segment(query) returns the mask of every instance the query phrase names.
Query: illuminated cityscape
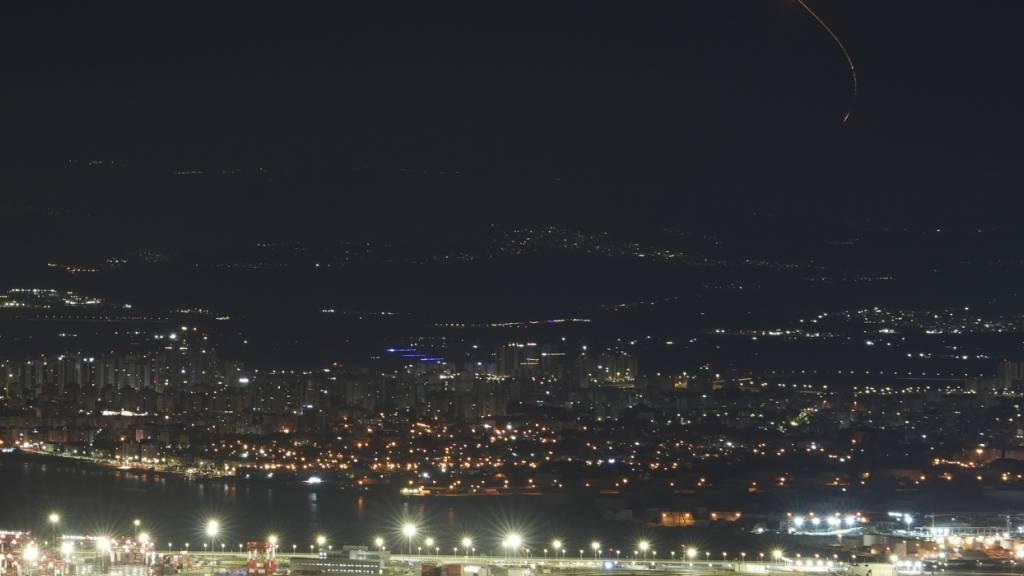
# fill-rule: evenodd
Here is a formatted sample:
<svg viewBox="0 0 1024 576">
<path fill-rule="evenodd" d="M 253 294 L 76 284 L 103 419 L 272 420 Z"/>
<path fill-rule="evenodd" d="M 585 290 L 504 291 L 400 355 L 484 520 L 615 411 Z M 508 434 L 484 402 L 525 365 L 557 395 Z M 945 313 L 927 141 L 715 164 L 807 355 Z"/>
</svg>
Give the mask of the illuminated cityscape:
<svg viewBox="0 0 1024 576">
<path fill-rule="evenodd" d="M 5 12 L 3 131 L 0 177 L 0 576 L 525 576 L 815 574 L 843 576 L 1013 576 L 1024 572 L 1024 196 L 1018 193 L 1022 81 L 1017 46 L 1024 4 L 995 0 L 971 2 L 779 0 L 713 2 L 352 0 L 344 3 L 136 4 L 14 3 Z"/>
</svg>

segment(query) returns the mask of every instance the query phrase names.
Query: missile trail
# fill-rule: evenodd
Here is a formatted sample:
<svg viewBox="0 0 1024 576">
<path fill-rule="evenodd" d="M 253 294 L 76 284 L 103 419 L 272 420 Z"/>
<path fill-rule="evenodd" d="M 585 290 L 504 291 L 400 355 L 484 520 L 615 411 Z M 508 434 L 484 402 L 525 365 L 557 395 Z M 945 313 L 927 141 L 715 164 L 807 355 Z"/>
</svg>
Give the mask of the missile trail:
<svg viewBox="0 0 1024 576">
<path fill-rule="evenodd" d="M 831 37 L 841 51 L 847 62 L 849 69 L 851 81 L 851 96 L 848 108 L 842 119 L 843 124 L 850 118 L 857 97 L 858 87 L 856 70 L 852 58 L 844 45 L 836 33 L 806 4 L 804 0 L 796 0 L 804 10 L 814 18 L 819 24 Z"/>
</svg>

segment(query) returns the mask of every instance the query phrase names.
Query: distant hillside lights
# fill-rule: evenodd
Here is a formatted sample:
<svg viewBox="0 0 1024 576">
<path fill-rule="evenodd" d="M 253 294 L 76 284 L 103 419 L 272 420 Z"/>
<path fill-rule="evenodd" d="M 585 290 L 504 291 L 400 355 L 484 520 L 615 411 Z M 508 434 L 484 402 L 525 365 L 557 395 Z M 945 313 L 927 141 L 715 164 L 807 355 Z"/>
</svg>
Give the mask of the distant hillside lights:
<svg viewBox="0 0 1024 576">
<path fill-rule="evenodd" d="M 69 307 L 96 307 L 104 304 L 103 299 L 95 297 L 85 297 L 70 291 L 65 291 L 53 289 L 27 288 L 13 288 L 0 295 L 0 308 L 41 309 L 53 309 Z"/>
</svg>

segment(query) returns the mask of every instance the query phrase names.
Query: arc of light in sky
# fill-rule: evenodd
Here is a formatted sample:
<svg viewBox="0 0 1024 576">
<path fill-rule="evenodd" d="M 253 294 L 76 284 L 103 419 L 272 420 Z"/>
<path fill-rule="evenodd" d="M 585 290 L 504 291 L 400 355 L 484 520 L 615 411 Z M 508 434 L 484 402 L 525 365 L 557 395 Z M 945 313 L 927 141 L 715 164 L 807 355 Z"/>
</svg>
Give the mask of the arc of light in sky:
<svg viewBox="0 0 1024 576">
<path fill-rule="evenodd" d="M 812 16 L 831 37 L 839 48 L 847 61 L 850 73 L 852 93 L 850 103 L 848 108 L 842 119 L 842 123 L 846 123 L 852 113 L 853 106 L 857 97 L 858 87 L 856 70 L 852 59 L 845 46 L 836 33 L 830 28 L 826 22 L 822 19 L 806 4 L 804 0 L 795 0 L 799 5 L 803 7 L 806 12 Z"/>
</svg>

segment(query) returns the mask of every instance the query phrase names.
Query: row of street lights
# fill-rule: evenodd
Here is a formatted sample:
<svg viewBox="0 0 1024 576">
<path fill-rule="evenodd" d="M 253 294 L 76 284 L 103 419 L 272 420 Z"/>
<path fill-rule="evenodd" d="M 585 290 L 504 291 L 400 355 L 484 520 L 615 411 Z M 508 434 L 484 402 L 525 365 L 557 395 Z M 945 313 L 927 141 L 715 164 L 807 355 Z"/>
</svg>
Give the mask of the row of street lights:
<svg viewBox="0 0 1024 576">
<path fill-rule="evenodd" d="M 502 547 L 506 555 L 511 554 L 514 558 L 523 547 L 523 539 L 519 534 L 514 532 L 507 535 L 501 542 Z M 401 532 L 407 539 L 407 555 L 412 556 L 413 540 L 419 530 L 415 523 L 404 523 Z M 634 558 L 642 557 L 646 561 L 649 553 L 656 561 L 657 551 L 651 549 L 650 541 L 640 540 L 634 553 Z M 465 535 L 460 542 L 467 560 L 471 552 L 475 555 L 476 549 L 473 545 L 473 539 Z M 550 544 L 556 559 L 561 555 L 564 559 L 566 550 L 561 540 L 556 539 Z M 440 547 L 435 546 L 435 539 L 428 537 L 423 540 L 428 552 L 433 550 L 436 556 L 440 554 Z M 595 561 L 601 558 L 601 543 L 593 540 L 590 545 Z M 698 558 L 700 553 L 697 548 L 689 547 L 685 550 L 686 559 L 692 561 Z M 780 561 L 784 557 L 781 549 L 774 549 L 770 555 L 773 561 Z M 379 536 L 374 539 L 374 544 L 379 550 L 384 551 L 385 539 Z M 711 552 L 704 552 L 705 560 L 710 563 Z M 452 548 L 453 556 L 458 556 L 459 546 Z M 728 553 L 722 551 L 722 561 L 728 561 Z M 746 560 L 747 552 L 740 552 L 741 562 Z M 759 560 L 764 561 L 765 553 L 761 551 L 758 555 Z M 544 556 L 546 559 L 549 553 L 549 548 L 543 548 Z M 580 548 L 579 553 L 582 561 L 585 550 Z M 674 561 L 677 553 L 671 550 L 670 555 Z M 617 560 L 621 555 L 621 550 L 615 550 Z M 422 553 L 422 547 L 416 546 L 417 552 Z M 525 548 L 527 555 L 530 550 Z"/>
<path fill-rule="evenodd" d="M 516 557 L 522 549 L 529 555 L 530 550 L 523 547 L 524 541 L 520 534 L 511 532 L 501 542 L 505 555 Z M 212 519 L 205 524 L 205 533 L 210 541 L 202 543 L 204 550 L 215 550 L 221 526 L 218 520 Z M 402 525 L 401 531 L 408 541 L 407 554 L 412 557 L 414 537 L 418 534 L 419 530 L 415 523 L 407 522 Z M 651 549 L 650 541 L 640 540 L 634 553 L 634 558 L 642 557 L 646 562 L 649 552 L 656 561 L 657 551 Z M 473 538 L 465 536 L 459 541 L 466 559 L 476 554 Z M 134 518 L 135 539 L 144 546 L 150 543 L 150 536 L 145 532 L 140 532 L 141 520 Z M 55 546 L 57 541 L 56 532 L 61 516 L 53 511 L 48 517 L 51 528 L 51 536 Z M 561 540 L 555 539 L 550 543 L 555 557 L 565 557 L 566 549 Z M 429 553 L 432 549 L 435 555 L 440 555 L 440 549 L 433 537 L 426 537 L 423 542 Z M 601 558 L 601 542 L 591 541 L 590 546 L 596 560 Z M 685 551 L 686 558 L 691 561 L 697 559 L 700 553 L 696 548 L 688 547 Z M 321 549 L 328 545 L 326 536 L 321 534 L 315 537 L 315 545 Z M 374 539 L 374 544 L 380 551 L 384 551 L 385 539 L 379 536 Z M 777 548 L 771 552 L 771 558 L 776 561 L 783 559 L 783 552 Z M 278 536 L 270 535 L 267 541 L 275 550 L 278 544 Z M 721 554 L 723 562 L 728 560 L 728 553 L 723 551 Z M 454 546 L 452 556 L 458 556 L 459 546 Z M 705 560 L 710 563 L 710 552 L 704 551 Z M 582 561 L 585 550 L 580 548 L 579 554 Z M 298 544 L 292 544 L 293 553 L 297 552 Z M 744 562 L 747 554 L 741 551 L 740 556 Z M 544 548 L 544 556 L 546 559 L 550 549 Z M 621 555 L 621 550 L 615 550 L 617 560 Z M 676 552 L 670 551 L 671 558 L 675 560 Z M 222 552 L 226 547 L 226 543 L 220 542 Z M 98 542 L 109 542 L 108 538 L 101 538 Z M 758 556 L 762 561 L 765 555 L 762 551 Z M 185 542 L 185 552 L 189 550 L 189 543 Z M 422 547 L 416 546 L 417 551 L 422 553 Z M 172 543 L 168 542 L 168 549 L 172 549 Z M 243 550 L 243 544 L 239 543 L 239 550 Z M 310 544 L 310 551 L 314 551 L 314 545 Z"/>
</svg>

